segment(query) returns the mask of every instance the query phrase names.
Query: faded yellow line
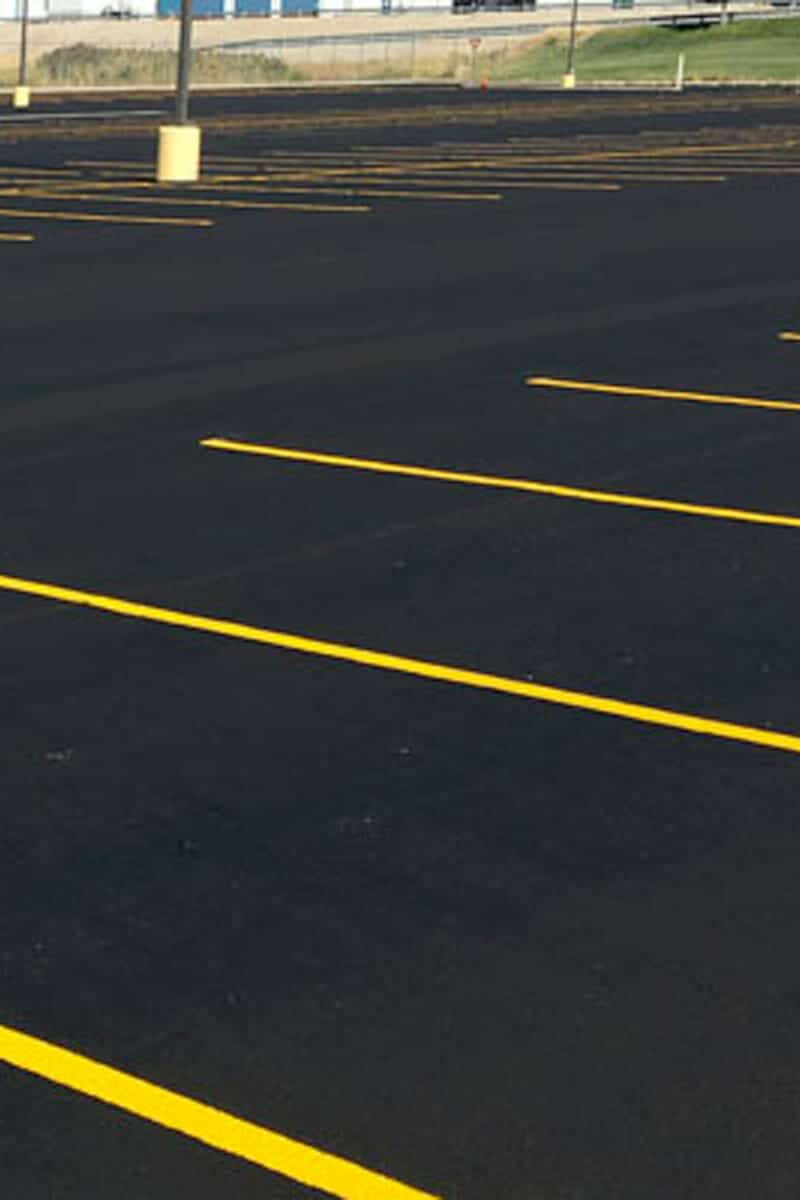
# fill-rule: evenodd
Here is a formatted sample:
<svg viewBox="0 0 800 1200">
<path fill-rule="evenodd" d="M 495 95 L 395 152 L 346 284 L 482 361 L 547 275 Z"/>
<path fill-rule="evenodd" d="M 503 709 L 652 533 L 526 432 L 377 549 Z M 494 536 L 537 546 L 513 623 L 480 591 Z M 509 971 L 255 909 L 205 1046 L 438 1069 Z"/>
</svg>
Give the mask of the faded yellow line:
<svg viewBox="0 0 800 1200">
<path fill-rule="evenodd" d="M 778 334 L 778 338 L 783 341 L 792 342 L 800 342 L 800 332 L 790 331 L 783 331 Z"/>
<path fill-rule="evenodd" d="M 344 1200 L 436 1200 L 435 1197 L 363 1167 L 194 1100 L 28 1034 L 0 1025 L 0 1061 L 122 1110 L 298 1182 Z"/>
<path fill-rule="evenodd" d="M 127 216 L 77 212 L 61 212 L 12 208 L 0 208 L 0 216 L 24 218 L 42 220 L 73 221 L 80 222 L 130 224 L 194 227 L 211 227 L 215 224 L 213 220 L 202 218 L 193 219 L 187 218 L 165 218 L 145 216 Z"/>
<path fill-rule="evenodd" d="M 35 241 L 35 236 L 29 233 L 17 234 L 0 232 L 0 242 L 25 243 L 29 243 Z"/>
<path fill-rule="evenodd" d="M 800 516 L 726 507 L 704 505 L 681 501 L 632 495 L 517 478 L 455 471 L 258 444 L 214 437 L 201 440 L 200 445 L 206 448 L 297 462 L 468 485 L 487 487 L 616 506 L 795 529 L 800 527 Z"/>
<path fill-rule="evenodd" d="M 710 404 L 790 411 L 800 410 L 800 402 L 775 400 L 729 395 L 591 382 L 542 376 L 533 376 L 524 380 L 528 386 L 607 394 L 669 399 Z"/>
<path fill-rule="evenodd" d="M 192 630 L 430 680 L 519 697 L 695 734 L 740 742 L 800 754 L 800 736 L 602 696 L 369 649 L 168 609 L 76 589 L 0 574 L 0 590 L 25 594 L 159 624 Z M 363 1193 L 365 1200 L 378 1200 L 379 1193 Z"/>
</svg>

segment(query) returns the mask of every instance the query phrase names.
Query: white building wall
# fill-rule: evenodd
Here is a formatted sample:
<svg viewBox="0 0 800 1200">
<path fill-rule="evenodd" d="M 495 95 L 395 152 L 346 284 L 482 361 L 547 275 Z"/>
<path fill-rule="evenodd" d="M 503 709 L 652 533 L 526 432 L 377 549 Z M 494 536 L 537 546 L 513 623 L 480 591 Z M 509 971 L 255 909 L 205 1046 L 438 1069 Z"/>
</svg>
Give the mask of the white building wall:
<svg viewBox="0 0 800 1200">
<path fill-rule="evenodd" d="M 349 0 L 319 0 L 319 15 L 325 16 L 345 15 L 349 13 L 377 13 L 384 12 L 388 15 L 410 11 L 423 12 L 450 12 L 452 8 L 452 0 L 385 0 Z"/>
<path fill-rule="evenodd" d="M 435 11 L 440 12 L 452 10 L 452 0 L 392 0 L 391 12 L 396 12 L 415 11 L 419 12 L 430 11 Z"/>
<path fill-rule="evenodd" d="M 107 8 L 120 8 L 142 17 L 154 17 L 156 13 L 156 0 L 42 0 L 48 5 L 50 18 L 54 19 L 76 17 L 100 17 Z"/>
<path fill-rule="evenodd" d="M 382 11 L 382 0 L 319 0 L 319 15 L 330 16 L 354 13 L 370 12 L 374 13 Z"/>
</svg>

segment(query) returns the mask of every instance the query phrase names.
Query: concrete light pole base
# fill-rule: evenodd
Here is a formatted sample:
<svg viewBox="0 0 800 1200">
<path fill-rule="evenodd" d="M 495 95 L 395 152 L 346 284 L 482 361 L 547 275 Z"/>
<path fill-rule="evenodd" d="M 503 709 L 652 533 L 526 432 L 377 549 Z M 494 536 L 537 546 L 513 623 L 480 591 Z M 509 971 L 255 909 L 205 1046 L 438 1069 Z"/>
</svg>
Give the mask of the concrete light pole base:
<svg viewBox="0 0 800 1200">
<path fill-rule="evenodd" d="M 159 128 L 156 178 L 160 182 L 194 182 L 198 180 L 200 171 L 200 154 L 201 132 L 199 126 L 187 125 L 167 125 Z"/>
<path fill-rule="evenodd" d="M 11 102 L 14 109 L 28 109 L 30 102 L 30 87 L 19 85 L 13 89 Z"/>
</svg>

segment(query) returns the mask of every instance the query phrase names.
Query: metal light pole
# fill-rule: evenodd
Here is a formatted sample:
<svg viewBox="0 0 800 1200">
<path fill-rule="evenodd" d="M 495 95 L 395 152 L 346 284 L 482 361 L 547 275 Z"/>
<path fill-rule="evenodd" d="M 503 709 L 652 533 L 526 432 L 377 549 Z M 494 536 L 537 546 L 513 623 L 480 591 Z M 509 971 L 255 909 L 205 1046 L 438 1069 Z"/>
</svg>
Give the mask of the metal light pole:
<svg viewBox="0 0 800 1200">
<path fill-rule="evenodd" d="M 579 0 L 572 0 L 572 5 L 568 43 L 566 69 L 562 82 L 564 89 L 574 89 L 576 80 L 574 66 L 578 16 Z"/>
<path fill-rule="evenodd" d="M 176 124 L 185 126 L 188 122 L 189 92 L 191 69 L 192 16 L 192 0 L 181 0 L 180 31 L 178 57 L 178 65 L 176 95 Z"/>
<path fill-rule="evenodd" d="M 181 10 L 174 124 L 162 126 L 159 131 L 156 175 L 159 182 L 174 183 L 196 182 L 199 177 L 201 132 L 198 126 L 189 123 L 189 93 L 190 89 L 193 0 L 181 0 Z"/>
<path fill-rule="evenodd" d="M 21 0 L 20 17 L 21 22 L 18 81 L 12 96 L 12 104 L 14 108 L 28 108 L 30 99 L 30 93 L 27 84 L 27 61 L 28 39 L 29 9 L 29 0 Z"/>
</svg>

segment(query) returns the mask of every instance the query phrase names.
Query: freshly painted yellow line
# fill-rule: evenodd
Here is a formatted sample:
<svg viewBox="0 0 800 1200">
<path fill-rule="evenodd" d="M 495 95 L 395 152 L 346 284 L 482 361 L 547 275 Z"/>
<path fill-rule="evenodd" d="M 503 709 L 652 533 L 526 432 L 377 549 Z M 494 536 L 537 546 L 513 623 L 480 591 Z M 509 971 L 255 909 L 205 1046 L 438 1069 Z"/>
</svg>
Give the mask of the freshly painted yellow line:
<svg viewBox="0 0 800 1200">
<path fill-rule="evenodd" d="M 26 233 L 22 234 L 4 233 L 0 233 L 0 241 L 4 242 L 27 243 L 33 242 L 35 238 L 33 234 Z"/>
<path fill-rule="evenodd" d="M 669 164 L 660 164 L 658 168 L 645 165 L 629 164 L 621 166 L 597 164 L 574 167 L 543 164 L 525 168 L 512 162 L 504 163 L 488 164 L 479 181 L 474 174 L 467 180 L 457 179 L 457 171 L 447 176 L 448 184 L 488 182 L 495 179 L 498 185 L 505 184 L 509 178 L 532 181 L 557 181 L 562 177 L 576 180 L 605 178 L 651 180 L 658 182 L 676 180 L 682 182 L 712 183 L 725 182 L 725 176 L 718 171 L 712 174 L 707 168 L 688 166 L 674 167 Z M 343 174 L 347 180 L 372 177 L 372 169 L 355 167 L 333 171 L 313 167 L 303 168 L 286 165 L 262 177 L 274 179 L 287 178 L 329 178 Z M 405 171 L 396 171 L 394 176 L 405 183 L 420 177 L 429 182 L 433 171 L 418 164 L 410 163 Z M 241 179 L 256 177 L 242 173 Z"/>
<path fill-rule="evenodd" d="M 4 174 L 9 174 L 16 177 L 29 176 L 42 177 L 57 180 L 62 178 L 78 176 L 79 172 L 75 170 L 67 171 L 56 168 L 15 167 L 5 166 L 0 166 L 0 173 Z"/>
<path fill-rule="evenodd" d="M 800 342 L 800 332 L 788 331 L 783 331 L 778 334 L 779 339 L 788 342 Z"/>
<path fill-rule="evenodd" d="M 0 1061 L 179 1133 L 298 1182 L 344 1200 L 436 1200 L 435 1197 L 363 1167 L 154 1084 L 20 1031 L 0 1025 Z"/>
<path fill-rule="evenodd" d="M 420 659 L 393 654 L 146 604 L 13 576 L 0 575 L 0 589 L 110 613 L 120 616 L 196 631 L 445 683 L 519 697 L 695 734 L 740 742 L 800 754 L 800 735 L 751 726 L 617 699 Z M 365 1194 L 365 1200 L 377 1200 L 378 1193 Z"/>
<path fill-rule="evenodd" d="M 262 192 L 266 190 L 279 194 L 301 194 L 343 196 L 360 196 L 372 199 L 409 199 L 425 201 L 468 202 L 498 202 L 504 198 L 501 192 L 462 192 L 419 190 L 398 190 L 389 188 L 351 187 L 343 185 L 338 188 L 332 187 L 288 187 L 279 186 L 257 189 Z M 236 190 L 242 192 L 257 191 L 240 185 Z M 221 185 L 211 184 L 208 190 L 223 190 Z"/>
<path fill-rule="evenodd" d="M 178 199 L 168 187 L 151 182 L 117 179 L 110 181 L 70 181 L 49 190 L 52 195 L 67 198 L 77 197 L 77 191 L 85 191 L 100 199 L 100 193 L 114 191 L 113 200 L 122 199 L 116 191 L 151 191 L 158 193 L 147 200 L 137 197 L 135 202 L 155 204 L 163 202 L 202 205 L 201 194 L 209 192 L 231 194 L 239 197 L 262 196 L 266 193 L 281 195 L 304 195 L 352 198 L 356 197 L 456 201 L 499 201 L 504 198 L 501 192 L 468 192 L 462 193 L 450 191 L 374 189 L 343 185 L 330 187 L 247 186 L 253 177 L 243 176 L 247 183 L 239 185 L 215 182 L 227 176 L 205 175 L 193 187 L 193 199 Z M 293 207 L 301 211 L 372 211 L 370 206 L 355 206 L 307 204 L 300 205 L 273 201 L 247 207 L 282 208 Z M 28 189 L 41 187 L 36 181 L 27 183 L 24 187 L 0 188 L 0 195 L 37 194 Z M 216 202 L 211 200 L 208 205 L 213 207 Z M 237 202 L 234 207 L 244 207 Z"/>
<path fill-rule="evenodd" d="M 333 171 L 296 171 L 279 175 L 217 175 L 213 177 L 215 182 L 240 183 L 262 182 L 270 186 L 288 182 L 292 183 L 311 182 L 318 180 L 330 184 L 340 179 L 343 186 L 347 185 L 359 187 L 359 181 L 364 181 L 364 186 L 374 186 L 381 181 L 372 174 L 359 171 L 337 170 Z M 533 180 L 525 185 L 531 189 L 540 190 L 619 191 L 621 185 L 612 183 L 573 182 L 547 179 L 540 181 Z M 405 183 L 412 182 L 411 177 L 398 173 L 391 178 Z M 432 173 L 423 173 L 422 178 L 425 185 L 430 183 Z M 490 181 L 476 181 L 484 186 Z"/>
<path fill-rule="evenodd" d="M 590 382 L 541 376 L 533 376 L 524 380 L 528 386 L 616 395 L 637 396 L 652 398 L 660 398 L 711 404 L 791 411 L 800 410 L 800 402 L 775 400 L 719 394 Z"/>
<path fill-rule="evenodd" d="M 285 202 L 278 202 L 187 197 L 169 195 L 168 203 L 180 207 L 231 208 L 249 210 L 284 210 L 301 212 L 348 213 L 367 213 L 373 211 L 368 205 L 343 205 Z M 151 206 L 164 202 L 162 197 L 121 195 L 116 192 L 103 192 L 100 196 L 94 191 L 81 192 L 70 189 L 58 192 L 27 188 L 22 194 L 33 199 L 89 200 L 112 204 L 146 204 Z"/>
<path fill-rule="evenodd" d="M 726 176 L 718 173 L 711 174 L 706 168 L 690 166 L 674 168 L 669 164 L 660 164 L 658 172 L 644 164 L 640 166 L 633 164 L 620 167 L 599 165 L 579 168 L 544 165 L 528 168 L 521 168 L 512 160 L 507 162 L 498 160 L 488 170 L 498 176 L 498 183 L 505 186 L 509 176 L 522 182 L 528 179 L 547 181 L 565 175 L 572 179 L 582 180 L 603 179 L 608 177 L 658 182 L 684 182 L 717 183 L 726 181 Z M 289 171 L 292 178 L 307 174 L 312 177 L 315 173 L 313 166 L 304 169 L 295 164 L 285 163 L 273 167 L 263 164 L 259 177 L 274 179 L 285 178 Z M 421 171 L 416 170 L 418 164 L 410 162 L 406 171 L 397 174 L 405 183 L 414 179 L 416 174 L 422 174 L 428 181 L 429 175 L 423 167 Z M 351 167 L 347 172 L 364 177 L 369 177 L 371 167 Z M 244 180 L 255 178 L 254 174 L 246 174 L 243 169 L 238 177 Z M 214 164 L 216 171 L 221 172 L 225 164 Z M 466 182 L 473 185 L 477 182 L 474 177 Z M 448 183 L 456 182 L 449 175 Z"/>
<path fill-rule="evenodd" d="M 795 529 L 800 528 L 800 516 L 726 507 L 713 506 L 577 487 L 509 477 L 460 472 L 432 468 L 244 442 L 221 438 L 207 438 L 199 443 L 206 448 L 297 462 L 468 485 L 488 487 L 616 506 Z"/>
<path fill-rule="evenodd" d="M 211 227 L 215 224 L 213 220 L 202 218 L 193 219 L 185 218 L 166 218 L 146 216 L 127 216 L 77 212 L 59 212 L 43 210 L 32 210 L 13 208 L 0 208 L 0 216 L 34 219 L 102 223 L 135 224 L 192 227 Z"/>
<path fill-rule="evenodd" d="M 519 160 L 528 163 L 570 163 L 602 160 L 607 161 L 628 159 L 671 158 L 691 157 L 700 153 L 710 160 L 715 155 L 724 153 L 741 154 L 752 150 L 783 149 L 794 145 L 794 142 L 765 142 L 746 145 L 734 144 L 720 144 L 643 148 L 632 150 L 600 150 L 563 154 L 550 155 L 529 154 Z"/>
<path fill-rule="evenodd" d="M 97 160 L 67 160 L 64 165 L 68 168 L 83 168 L 122 167 L 126 169 L 152 173 L 153 169 L 152 165 L 138 161 L 132 160 L 111 160 L 99 159 Z"/>
<path fill-rule="evenodd" d="M 215 191 L 231 191 L 248 194 L 269 192 L 282 195 L 300 194 L 340 196 L 363 196 L 369 198 L 377 198 L 485 202 L 495 202 L 504 199 L 501 192 L 472 191 L 465 192 L 410 188 L 403 190 L 379 187 L 369 184 L 363 186 L 346 183 L 330 186 L 285 186 L 283 181 L 275 177 L 246 176 L 241 176 L 241 183 L 216 182 L 230 178 L 226 176 L 207 176 L 210 181 L 205 184 L 201 181 L 199 187 Z M 268 180 L 257 187 L 251 186 L 253 181 Z M 305 177 L 292 175 L 292 183 Z"/>
</svg>

